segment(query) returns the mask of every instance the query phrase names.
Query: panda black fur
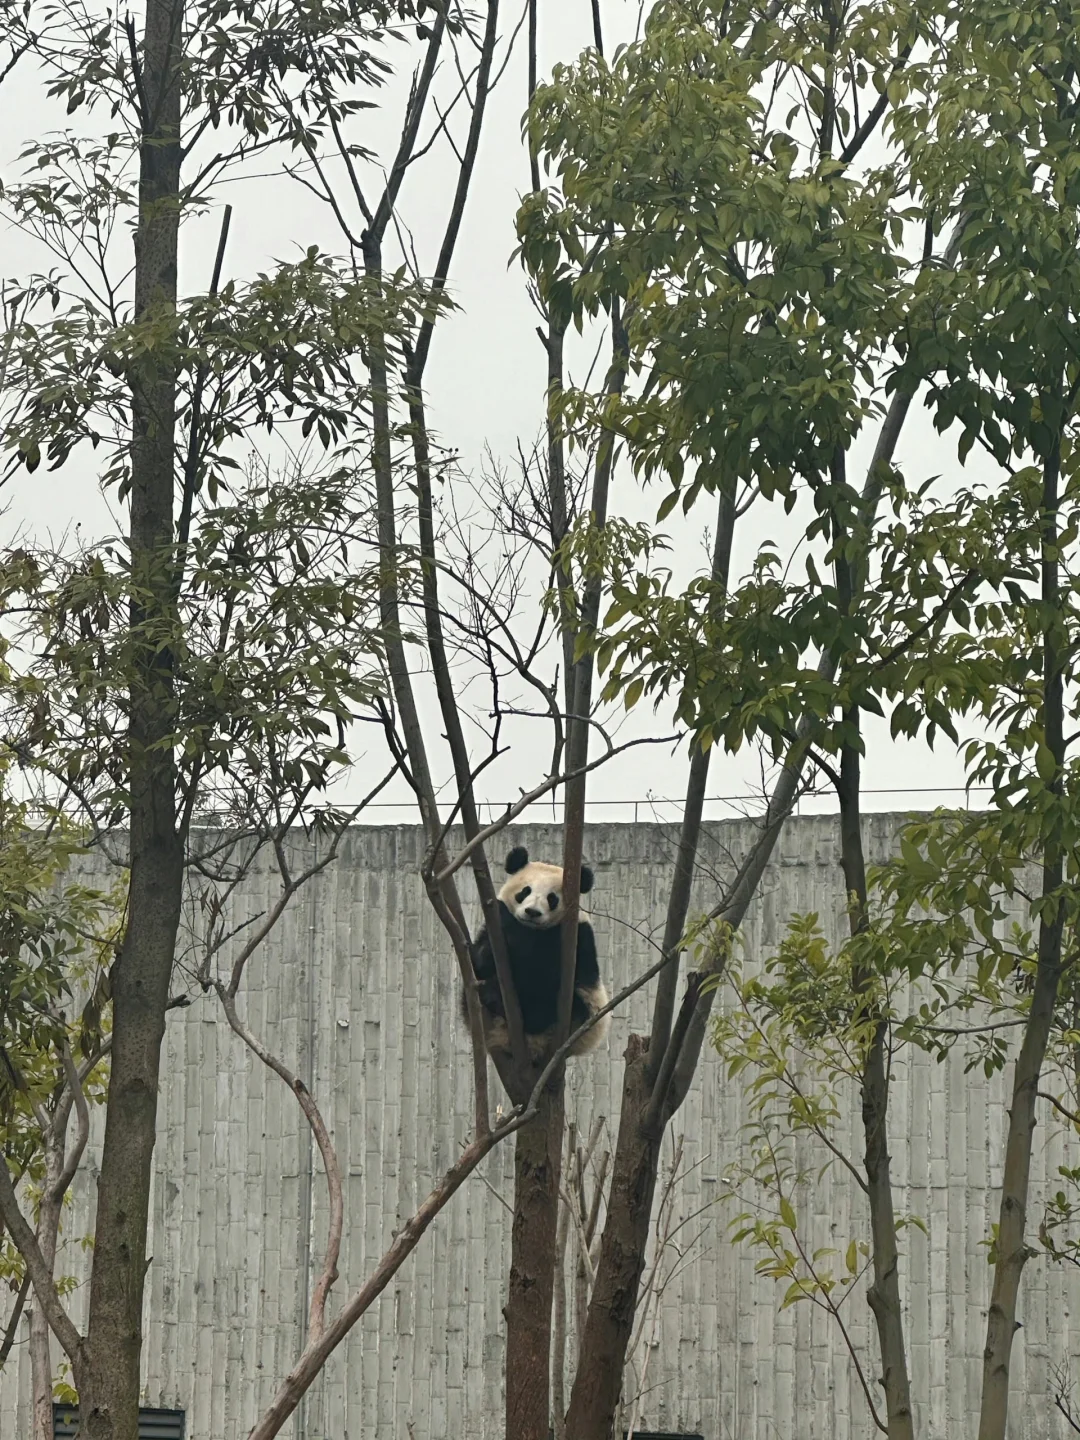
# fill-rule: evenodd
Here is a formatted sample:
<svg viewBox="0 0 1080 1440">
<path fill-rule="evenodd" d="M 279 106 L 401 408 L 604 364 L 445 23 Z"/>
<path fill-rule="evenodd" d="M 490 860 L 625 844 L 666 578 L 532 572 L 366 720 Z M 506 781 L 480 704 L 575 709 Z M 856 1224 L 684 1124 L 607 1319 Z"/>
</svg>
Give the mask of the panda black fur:
<svg viewBox="0 0 1080 1440">
<path fill-rule="evenodd" d="M 498 893 L 501 924 L 529 1048 L 534 1058 L 545 1052 L 556 1024 L 561 970 L 563 868 L 542 862 L 530 862 L 525 847 L 515 847 L 506 858 L 507 879 Z M 609 995 L 600 978 L 594 932 L 585 915 L 579 913 L 575 981 L 571 1018 L 571 1032 L 608 1003 Z M 484 926 L 475 939 L 473 959 L 489 1050 L 509 1050 L 509 1038 L 490 940 Z M 570 1054 L 583 1054 L 598 1047 L 606 1037 L 611 1017 L 605 1016 L 572 1048 Z M 580 888 L 583 895 L 592 888 L 593 874 L 583 865 Z M 467 1017 L 467 1003 L 462 995 L 462 1013 Z"/>
</svg>

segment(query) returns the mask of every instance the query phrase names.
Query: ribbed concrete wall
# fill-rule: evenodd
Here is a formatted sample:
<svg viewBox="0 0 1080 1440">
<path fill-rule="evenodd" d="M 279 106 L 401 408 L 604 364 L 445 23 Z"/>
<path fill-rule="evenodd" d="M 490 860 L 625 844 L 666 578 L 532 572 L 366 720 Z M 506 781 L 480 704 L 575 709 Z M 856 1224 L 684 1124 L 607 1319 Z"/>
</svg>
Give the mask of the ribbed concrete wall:
<svg viewBox="0 0 1080 1440">
<path fill-rule="evenodd" d="M 249 971 L 242 1004 L 249 1024 L 310 1081 L 334 1133 L 345 1174 L 347 1212 L 339 1294 L 361 1279 L 467 1139 L 471 1113 L 467 1040 L 457 1014 L 454 964 L 417 879 L 422 840 L 412 828 L 371 828 L 351 833 L 339 859 L 301 894 Z M 169 1017 L 161 1099 L 146 1332 L 146 1403 L 185 1408 L 192 1440 L 241 1440 L 296 1356 L 311 1273 L 325 1230 L 324 1190 L 317 1159 L 292 1096 L 234 1038 L 211 998 Z M 779 1312 L 780 1289 L 754 1274 L 755 1255 L 726 1239 L 730 1208 L 711 1204 L 739 1150 L 746 1099 L 710 1051 L 677 1122 L 689 1174 L 678 1189 L 677 1215 L 699 1214 L 684 1234 L 705 1230 L 691 1259 L 665 1293 L 649 1362 L 644 1420 L 652 1429 L 701 1431 L 708 1440 L 862 1440 L 874 1431 L 836 1325 L 805 1303 Z M 504 1147 L 465 1186 L 311 1391 L 294 1432 L 306 1440 L 433 1440 L 501 1437 L 502 1319 L 510 1230 L 511 1153 Z M 996 1206 L 1004 1119 L 1002 1077 L 965 1076 L 960 1055 L 943 1066 L 921 1057 L 896 1069 L 892 1120 L 897 1209 L 923 1217 L 930 1233 L 902 1232 L 903 1276 L 919 1437 L 946 1440 L 974 1435 L 989 1276 L 983 1245 Z M 597 825 L 587 832 L 587 855 L 598 876 L 590 903 L 609 982 L 616 989 L 653 961 L 670 871 L 674 832 L 655 825 Z M 1011 1440 L 1044 1440 L 1068 1433 L 1052 1406 L 1052 1372 L 1080 1347 L 1075 1274 L 1039 1260 L 1027 1267 L 1015 1356 Z M 774 947 L 791 912 L 815 910 L 834 932 L 844 923 L 834 820 L 815 816 L 791 821 L 744 930 L 750 961 Z M 598 1113 L 617 1121 L 621 1053 L 629 1032 L 646 1026 L 648 998 L 641 993 L 615 1023 L 608 1052 L 573 1063 L 568 1110 L 585 1131 Z M 815 1245 L 839 1245 L 866 1231 L 862 1198 L 843 1173 L 831 1172 L 806 1195 Z M 754 837 L 749 821 L 712 826 L 703 854 L 696 904 L 706 906 Z M 28 1435 L 28 1364 L 0 1378 L 0 1435 Z M 1034 1156 L 1036 1192 L 1041 1195 L 1061 1163 L 1080 1163 L 1040 1130 Z M 862 1294 L 853 1294 L 843 1310 L 851 1339 L 874 1369 L 870 1316 Z M 537 856 L 558 854 L 557 830 L 526 826 L 507 835 Z M 249 882 L 239 901 L 252 916 L 273 902 L 276 877 L 264 871 Z M 90 1225 L 93 1170 L 81 1179 L 67 1234 L 85 1234 Z M 868 820 L 869 857 L 887 856 L 897 820 L 879 815 Z M 850 1150 L 861 1149 L 857 1109 L 849 1105 Z"/>
</svg>

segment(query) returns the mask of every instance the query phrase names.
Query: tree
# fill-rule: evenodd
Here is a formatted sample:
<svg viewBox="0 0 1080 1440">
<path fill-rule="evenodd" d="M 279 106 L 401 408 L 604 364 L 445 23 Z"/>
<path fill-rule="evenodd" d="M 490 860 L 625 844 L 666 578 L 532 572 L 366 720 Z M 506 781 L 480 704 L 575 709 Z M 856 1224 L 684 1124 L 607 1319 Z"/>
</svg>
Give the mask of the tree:
<svg viewBox="0 0 1080 1440">
<path fill-rule="evenodd" d="M 412 260 L 391 271 L 384 258 L 407 168 L 446 131 L 446 115 L 427 122 L 440 58 L 475 41 L 466 20 L 440 11 L 426 31 L 399 147 L 371 207 L 361 173 L 369 153 L 346 132 L 364 103 L 349 88 L 378 82 L 388 71 L 376 48 L 396 21 L 388 9 L 347 5 L 301 12 L 151 3 L 143 38 L 103 13 L 99 27 L 71 9 L 8 17 L 10 33 L 46 71 L 69 109 L 119 107 L 130 128 L 90 141 L 69 134 L 29 146 L 30 178 L 5 192 L 15 221 L 60 258 L 61 270 L 28 287 L 8 353 L 5 436 L 13 470 L 62 465 L 88 445 L 102 455 L 98 473 L 130 513 L 129 535 L 50 555 L 26 550 L 8 558 L 4 592 L 27 662 L 9 693 L 10 742 L 33 756 L 93 844 L 128 826 L 129 877 L 121 951 L 109 975 L 113 1050 L 87 1335 L 75 1332 L 7 1170 L 0 1174 L 0 1205 L 42 1306 L 72 1365 L 84 1435 L 131 1440 L 136 1422 L 146 1226 L 161 1036 L 167 1007 L 185 997 L 184 979 L 216 993 L 235 1032 L 293 1091 L 321 1149 L 334 1222 L 301 1356 L 254 1433 L 277 1434 L 335 1345 L 376 1297 L 446 1201 L 490 1148 L 553 1104 L 565 1043 L 539 1068 L 524 1059 L 511 1081 L 514 1113 L 492 1123 L 478 1010 L 473 1013 L 476 1132 L 471 1146 L 401 1232 L 383 1261 L 331 1320 L 326 1309 L 343 1222 L 338 1162 L 307 1084 L 244 1020 L 241 990 L 250 959 L 309 873 L 292 875 L 283 848 L 290 825 L 304 822 L 328 836 L 326 864 L 355 810 L 319 801 L 348 757 L 358 721 L 376 719 L 415 790 L 432 845 L 424 878 L 472 995 L 468 933 L 454 875 L 470 862 L 496 936 L 499 922 L 483 846 L 528 800 L 482 834 L 443 632 L 452 626 L 454 652 L 482 663 L 497 695 L 504 661 L 528 684 L 540 637 L 523 645 L 497 609 L 503 598 L 468 552 L 454 570 L 455 606 L 441 600 L 434 488 L 445 462 L 427 435 L 422 384 L 473 171 L 498 39 L 498 7 L 489 7 L 474 69 L 460 71 L 467 112 L 459 175 L 433 277 L 423 279 Z M 209 292 L 181 303 L 175 290 L 179 226 L 254 156 L 283 145 L 303 154 L 303 167 L 285 166 L 329 207 L 348 250 L 341 263 L 315 249 L 248 282 L 223 280 L 231 208 L 226 208 Z M 419 616 L 443 710 L 468 842 L 463 855 L 448 856 L 406 654 L 405 612 Z M 274 853 L 282 882 L 278 903 L 246 939 L 229 918 L 229 900 L 260 851 Z M 136 266 L 129 290 L 115 232 L 125 217 L 135 222 Z M 185 895 L 200 914 L 194 954 L 177 943 Z M 403 440 L 408 441 L 418 509 L 402 509 Z M 529 793 L 534 799 L 565 783 L 560 739 L 551 772 Z M 509 557 L 499 578 L 513 598 L 518 562 Z M 568 719 L 539 684 L 558 736 Z M 585 722 L 574 751 L 586 769 Z"/>
<path fill-rule="evenodd" d="M 563 192 L 522 210 L 523 250 L 542 290 L 579 318 L 618 301 L 628 311 L 631 363 L 647 381 L 618 408 L 574 397 L 567 411 L 576 425 L 615 428 L 642 474 L 664 473 L 673 485 L 660 516 L 713 490 L 737 512 L 752 494 L 795 508 L 808 493 L 806 585 L 791 583 L 768 543 L 746 587 L 702 579 L 680 592 L 654 562 L 655 540 L 635 535 L 626 553 L 603 556 L 613 600 L 596 652 L 611 695 L 675 697 L 701 748 L 760 740 L 782 769 L 757 852 L 716 914 L 737 925 L 806 762 L 836 784 L 853 937 L 844 975 L 858 1023 L 867 1184 L 874 1231 L 870 1251 L 888 1434 L 912 1433 L 888 1158 L 886 1046 L 894 1019 L 882 1004 L 859 825 L 863 714 L 891 712 L 894 733 L 956 736 L 962 716 L 978 717 L 984 733 L 968 750 L 971 778 L 994 792 L 993 838 L 1006 870 L 1036 859 L 1043 869 L 1034 988 L 1015 1074 L 983 1393 L 982 1437 L 1003 1435 L 1019 1276 L 1029 1252 L 1024 1236 L 1034 1106 L 1068 958 L 1070 807 L 1066 744 L 1071 642 L 1071 432 L 1076 389 L 1071 294 L 1076 221 L 1070 184 L 1075 62 L 1057 11 L 1032 19 L 989 9 L 819 12 L 762 19 L 737 7 L 703 17 L 674 6 L 654 11 L 643 41 L 609 66 L 590 56 L 539 92 L 532 120 L 538 149 L 556 160 Z M 624 1115 L 584 1354 L 568 1416 L 569 1435 L 603 1433 L 611 1423 L 638 1286 L 664 1092 L 654 1087 L 672 1074 L 670 1002 L 662 1002 L 648 1047 L 629 1059 L 657 1076 L 635 1122 Z M 926 382 L 939 430 L 960 423 L 959 460 L 978 442 L 998 466 L 990 492 L 934 493 L 920 475 L 906 487 L 891 461 L 911 397 Z M 854 442 L 876 414 L 883 422 L 861 497 L 846 477 Z M 888 120 L 889 164 L 854 181 L 853 165 L 877 123 Z M 988 842 L 977 826 L 951 854 L 956 876 L 971 875 Z M 770 107 L 799 76 L 809 106 L 775 125 Z M 1019 99 L 1009 85 L 1023 55 L 1040 80 Z M 636 1152 L 629 1200 L 620 1207 L 620 1167 Z M 690 989 L 694 1035 L 712 1000 Z M 937 893 L 947 916 L 962 902 L 955 888 Z M 883 494 L 897 516 L 889 525 L 875 519 Z M 873 74 L 877 97 L 869 105 L 859 86 Z M 676 913 L 668 942 L 677 944 L 686 920 Z M 934 238 L 952 232 L 942 265 Z"/>
<path fill-rule="evenodd" d="M 214 183 L 274 144 L 305 148 L 363 103 L 337 91 L 378 81 L 387 68 L 374 54 L 392 12 L 347 4 L 311 12 L 151 0 L 140 41 L 131 22 L 66 6 L 4 12 L 5 40 L 39 66 L 48 89 L 74 110 L 122 112 L 122 126 L 89 139 L 70 133 L 30 144 L 30 179 L 6 189 L 9 213 L 59 258 L 60 270 L 23 288 L 31 303 L 10 331 L 5 373 L 5 442 L 13 468 L 64 465 L 77 449 L 101 449 L 100 475 L 129 515 L 127 537 L 58 556 L 11 555 L 4 574 L 9 613 L 22 611 L 27 671 L 9 691 L 9 739 L 53 777 L 55 804 L 68 806 L 93 838 L 120 824 L 129 831 L 124 933 L 109 978 L 112 1047 L 86 1335 L 78 1335 L 53 1284 L 47 1257 L 21 1212 L 8 1167 L 0 1171 L 0 1204 L 8 1231 L 28 1267 L 36 1296 L 71 1363 L 85 1437 L 135 1440 L 147 1217 L 162 1033 L 176 961 L 186 866 L 204 863 L 191 828 L 212 808 L 260 840 L 286 817 L 299 818 L 346 759 L 342 735 L 378 687 L 377 568 L 361 558 L 369 541 L 367 475 L 354 447 L 374 392 L 358 357 L 399 347 L 404 330 L 439 312 L 439 295 L 402 277 L 369 280 L 314 250 L 246 285 L 220 284 L 229 209 L 209 293 L 181 304 L 176 291 L 180 221 L 207 203 Z M 271 479 L 265 459 L 244 474 L 256 434 L 275 426 L 335 448 L 322 463 L 309 455 L 283 480 Z M 134 221 L 135 262 L 130 284 L 115 233 L 125 219 Z M 346 818 L 331 810 L 323 822 L 339 829 Z"/>
<path fill-rule="evenodd" d="M 1066 689 L 1074 641 L 1072 564 L 1075 522 L 1073 443 L 1078 385 L 1075 352 L 1076 317 L 1071 302 L 1079 219 L 1071 173 L 1075 132 L 1073 20 L 1071 10 L 1015 18 L 989 7 L 958 17 L 959 68 L 945 77 L 932 105 L 911 107 L 905 123 L 932 126 L 913 146 L 916 169 L 939 204 L 943 189 L 959 195 L 965 211 L 964 266 L 970 277 L 946 310 L 932 286 L 934 317 L 916 330 L 910 362 L 935 378 L 936 424 L 961 420 L 960 456 L 980 442 L 1000 468 L 998 505 L 1005 512 L 1014 567 L 1003 615 L 976 616 L 975 660 L 988 653 L 1000 669 L 974 699 L 993 725 L 993 739 L 968 751 L 972 774 L 992 784 L 1007 849 L 1037 859 L 1042 869 L 1036 964 L 1030 1010 L 1014 1072 L 983 1379 L 979 1440 L 997 1440 L 1005 1434 L 1012 1343 L 1021 1275 L 1030 1251 L 1026 1238 L 1029 1173 L 1039 1083 L 1069 956 L 1063 940 L 1072 923 L 1073 784 L 1067 727 L 1074 704 Z M 1020 106 L 1003 86 L 1000 66 L 1019 53 L 1032 58 L 1036 75 Z M 949 659 L 971 655 L 962 636 L 949 647 Z M 945 355 L 935 356 L 929 326 L 946 338 Z M 951 395 L 940 381 L 960 371 L 962 384 Z M 978 335 L 970 328 L 973 303 L 982 310 Z M 1011 640 L 1022 648 L 1006 661 L 1001 648 Z"/>
<path fill-rule="evenodd" d="M 694 973 L 676 1014 L 678 976 L 710 750 L 759 740 L 781 768 L 757 845 L 710 917 L 738 928 L 813 752 L 859 749 L 857 718 L 843 672 L 846 654 L 877 641 L 864 590 L 879 501 L 891 484 L 893 456 L 914 387 L 904 384 L 886 401 L 889 364 L 917 291 L 918 258 L 905 249 L 906 224 L 922 213 L 906 199 L 904 159 L 882 170 L 867 164 L 867 146 L 905 86 L 929 84 L 924 66 L 908 80 L 912 50 L 929 32 L 929 7 L 786 10 L 782 16 L 750 6 L 698 12 L 674 4 L 653 10 L 642 39 L 609 65 L 597 54 L 557 71 L 532 108 L 533 144 L 556 164 L 561 188 L 527 203 L 521 215 L 522 252 L 541 292 L 570 322 L 619 305 L 626 314 L 631 370 L 647 378 L 620 404 L 568 396 L 567 425 L 613 429 L 640 476 L 665 476 L 671 488 L 657 519 L 710 493 L 719 503 L 713 573 L 675 594 L 655 558 L 655 538 L 631 532 L 600 558 L 612 600 L 595 650 L 609 698 L 676 697 L 677 716 L 695 736 L 680 853 L 663 944 L 671 965 L 658 987 L 652 1034 L 631 1047 L 608 1214 L 583 1352 L 566 1422 L 570 1437 L 608 1432 L 615 1412 L 637 1300 L 661 1137 L 692 1079 L 716 986 Z M 795 508 L 802 488 L 809 498 L 805 533 L 834 577 L 825 581 L 810 557 L 807 585 L 789 607 L 773 542 L 764 542 L 748 583 L 733 587 L 729 568 L 735 521 L 756 498 Z M 882 424 L 861 493 L 846 478 L 854 441 L 877 419 Z M 794 92 L 797 77 L 807 97 L 778 125 L 774 99 Z M 899 1378 L 894 1398 L 896 1434 L 905 1434 L 906 1382 Z M 894 1291 L 879 1318 L 898 1314 Z M 722 969 L 727 949 L 722 943 L 711 964 Z"/>
<path fill-rule="evenodd" d="M 51 1281 L 53 1277 L 64 1202 L 89 1138 L 90 1105 L 103 1099 L 103 1070 L 111 1040 L 101 1021 L 110 962 L 119 920 L 107 897 L 64 876 L 71 857 L 80 850 L 78 838 L 63 814 L 33 813 L 29 804 L 15 796 L 20 773 L 10 753 L 0 767 L 0 888 L 3 921 L 0 1002 L 5 1024 L 0 1049 L 0 1117 L 4 1151 L 19 1183 L 34 1201 L 34 1237 Z M 27 1302 L 33 1404 L 33 1440 L 51 1440 L 53 1380 L 48 1324 L 42 1306 L 30 1295 L 30 1273 L 25 1260 L 0 1221 L 0 1272 L 12 1287 L 14 1299 L 0 1338 L 0 1368 L 8 1361 Z M 76 1135 L 68 1142 L 73 1109 L 76 1115 Z M 76 987 L 89 993 L 80 1005 Z"/>
<path fill-rule="evenodd" d="M 912 1432 L 888 1162 L 888 1049 L 896 1024 L 875 958 L 878 933 L 860 842 L 860 767 L 870 716 L 889 710 L 897 732 L 954 735 L 964 714 L 997 728 L 971 764 L 1020 815 L 992 832 L 1004 855 L 1045 863 L 1044 935 L 1018 1088 L 993 1323 L 993 1425 L 1004 1424 L 1009 1336 L 1020 1279 L 1032 1108 L 1062 986 L 1070 832 L 1065 741 L 1071 605 L 1072 58 L 1055 25 L 938 5 L 655 7 L 639 40 L 606 62 L 598 21 L 592 51 L 536 88 L 536 5 L 529 6 L 532 187 L 519 212 L 520 250 L 541 306 L 547 377 L 544 444 L 521 478 L 532 516 L 502 493 L 463 519 L 454 501 L 453 462 L 429 427 L 426 384 L 497 66 L 499 13 L 427 15 L 399 141 L 376 180 L 354 121 L 388 69 L 381 43 L 420 14 L 347 4 L 304 10 L 151 0 L 141 43 L 131 25 L 65 8 L 5 16 L 6 36 L 73 110 L 119 106 L 123 127 L 34 142 L 27 181 L 6 188 L 11 215 L 58 256 L 59 270 L 20 287 L 0 395 L 12 473 L 99 452 L 99 471 L 129 514 L 128 537 L 57 555 L 9 555 L 4 591 L 28 661 L 8 693 L 10 742 L 52 778 L 50 796 L 103 844 L 110 827 L 129 826 L 130 883 L 122 948 L 111 976 L 113 1050 L 88 1334 L 75 1334 L 7 1170 L 0 1171 L 1 1211 L 75 1373 L 86 1435 L 132 1440 L 160 1038 L 179 962 L 216 995 L 237 1034 L 293 1091 L 322 1152 L 334 1222 L 302 1352 L 256 1435 L 277 1434 L 321 1365 L 480 1157 L 505 1136 L 516 1135 L 515 1224 L 508 1304 L 507 1430 L 540 1440 L 549 1426 L 570 985 L 552 1054 L 530 1064 L 510 983 L 485 845 L 535 798 L 564 790 L 564 867 L 579 873 L 587 774 L 618 751 L 604 722 L 617 708 L 669 702 L 690 742 L 685 810 L 662 944 L 651 1032 L 630 1044 L 607 1210 L 565 1431 L 573 1439 L 611 1430 L 634 1334 L 664 1132 L 692 1083 L 720 976 L 779 832 L 803 787 L 826 777 L 837 786 L 852 934 L 838 969 L 865 1103 L 863 1176 L 874 1197 L 871 1260 L 888 1433 Z M 476 1122 L 471 1146 L 334 1319 L 327 1316 L 343 1216 L 334 1154 L 305 1078 L 245 1022 L 242 986 L 262 933 L 233 935 L 227 903 L 258 846 L 277 856 L 281 912 L 302 882 L 281 855 L 290 823 L 319 824 L 331 859 L 351 809 L 326 803 L 326 789 L 374 718 L 390 752 L 362 787 L 369 796 L 393 766 L 415 792 L 428 847 L 422 877 L 470 998 Z M 226 281 L 227 208 L 208 292 L 183 302 L 175 290 L 179 225 L 228 177 L 275 147 L 340 228 L 342 261 L 314 250 L 251 281 Z M 712 752 L 761 746 L 776 780 L 756 843 L 702 925 L 688 911 Z M 978 439 L 1003 469 L 996 493 L 923 498 L 921 475 L 906 483 L 894 459 L 912 398 L 924 384 L 942 430 L 962 421 L 961 459 Z M 461 129 L 451 202 L 428 276 L 399 227 L 408 171 L 450 124 L 434 90 L 446 58 L 458 68 Z M 501 1073 L 512 1115 L 493 1122 L 459 871 L 470 867 L 492 940 L 515 1053 Z M 627 521 L 618 489 L 626 472 L 667 485 L 658 521 L 707 497 L 716 506 L 711 566 L 688 585 L 666 572 L 659 530 Z M 493 825 L 480 822 L 480 778 L 505 747 L 504 721 L 531 706 L 552 738 L 549 768 Z M 779 534 L 781 505 L 804 549 L 805 584 L 784 570 L 774 535 L 744 539 L 748 511 Z M 573 327 L 603 334 L 607 371 L 595 385 L 571 380 Z M 184 887 L 195 888 L 206 922 L 194 957 L 177 950 Z M 137 265 L 129 285 L 115 235 L 124 218 L 135 222 Z M 1012 74 L 1034 44 L 1040 76 L 1017 102 Z M 975 863 L 953 842 L 942 902 Z M 577 898 L 570 883 L 563 977 L 571 975 Z M 702 941 L 680 1000 L 680 957 Z M 557 167 L 558 187 L 540 188 L 540 160 Z M 745 542 L 753 553 L 745 580 L 731 566 Z M 460 818 L 466 841 L 453 854 L 447 831 Z M 859 485 L 857 446 L 873 448 Z M 235 834 L 207 839 L 222 816 Z"/>
</svg>

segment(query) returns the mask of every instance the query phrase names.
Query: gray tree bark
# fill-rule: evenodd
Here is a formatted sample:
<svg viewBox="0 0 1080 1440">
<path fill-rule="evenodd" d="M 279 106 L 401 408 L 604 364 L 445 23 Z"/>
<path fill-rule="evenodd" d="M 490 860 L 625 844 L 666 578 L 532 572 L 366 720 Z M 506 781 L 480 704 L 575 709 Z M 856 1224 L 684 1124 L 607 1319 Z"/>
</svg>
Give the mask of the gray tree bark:
<svg viewBox="0 0 1080 1440">
<path fill-rule="evenodd" d="M 1022 1272 L 1033 1251 L 1026 1241 L 1026 1217 L 1039 1081 L 1054 1018 L 1062 969 L 1064 857 L 1060 843 L 1051 838 L 1044 844 L 1036 976 L 1030 1011 L 1013 1077 L 991 1299 L 987 1322 L 978 1440 L 1004 1440 L 1008 1415 L 1011 1351 L 1017 1326 L 1017 1308 Z M 1064 723 L 1064 628 L 1061 617 L 1058 523 L 1060 440 L 1044 465 L 1042 514 L 1043 698 L 1044 741 L 1056 764 L 1050 792 L 1061 797 L 1065 756 Z"/>
<path fill-rule="evenodd" d="M 132 666 L 129 697 L 130 835 L 128 924 L 113 975 L 113 1048 L 98 1196 L 84 1381 L 80 1388 L 81 1435 L 88 1440 L 137 1440 L 142 1316 L 152 1156 L 155 1142 L 160 1055 L 181 903 L 183 847 L 177 824 L 176 768 L 168 738 L 176 723 L 170 645 L 176 629 L 173 572 L 176 369 L 168 342 L 146 349 L 133 364 L 130 523 Z M 184 0 L 148 0 L 142 53 L 139 215 L 135 241 L 135 321 L 170 327 L 176 311 L 181 101 L 179 71 L 183 44 Z"/>
</svg>

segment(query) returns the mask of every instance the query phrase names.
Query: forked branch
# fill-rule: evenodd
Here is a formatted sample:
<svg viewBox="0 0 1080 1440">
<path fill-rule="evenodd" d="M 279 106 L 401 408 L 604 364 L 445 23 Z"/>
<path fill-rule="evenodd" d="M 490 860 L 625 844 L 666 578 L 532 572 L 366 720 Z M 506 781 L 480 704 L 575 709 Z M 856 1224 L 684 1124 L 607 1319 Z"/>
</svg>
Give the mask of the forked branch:
<svg viewBox="0 0 1080 1440">
<path fill-rule="evenodd" d="M 328 1233 L 322 1268 L 311 1297 L 308 1321 L 308 1344 L 316 1342 L 325 1330 L 326 1304 L 331 1289 L 337 1279 L 344 1216 L 341 1172 L 336 1152 L 319 1109 L 308 1086 L 264 1045 L 239 1016 L 232 987 L 219 981 L 215 987 L 230 1027 L 259 1060 L 281 1078 L 296 1097 L 318 1146 L 326 1177 L 329 1207 Z"/>
</svg>

